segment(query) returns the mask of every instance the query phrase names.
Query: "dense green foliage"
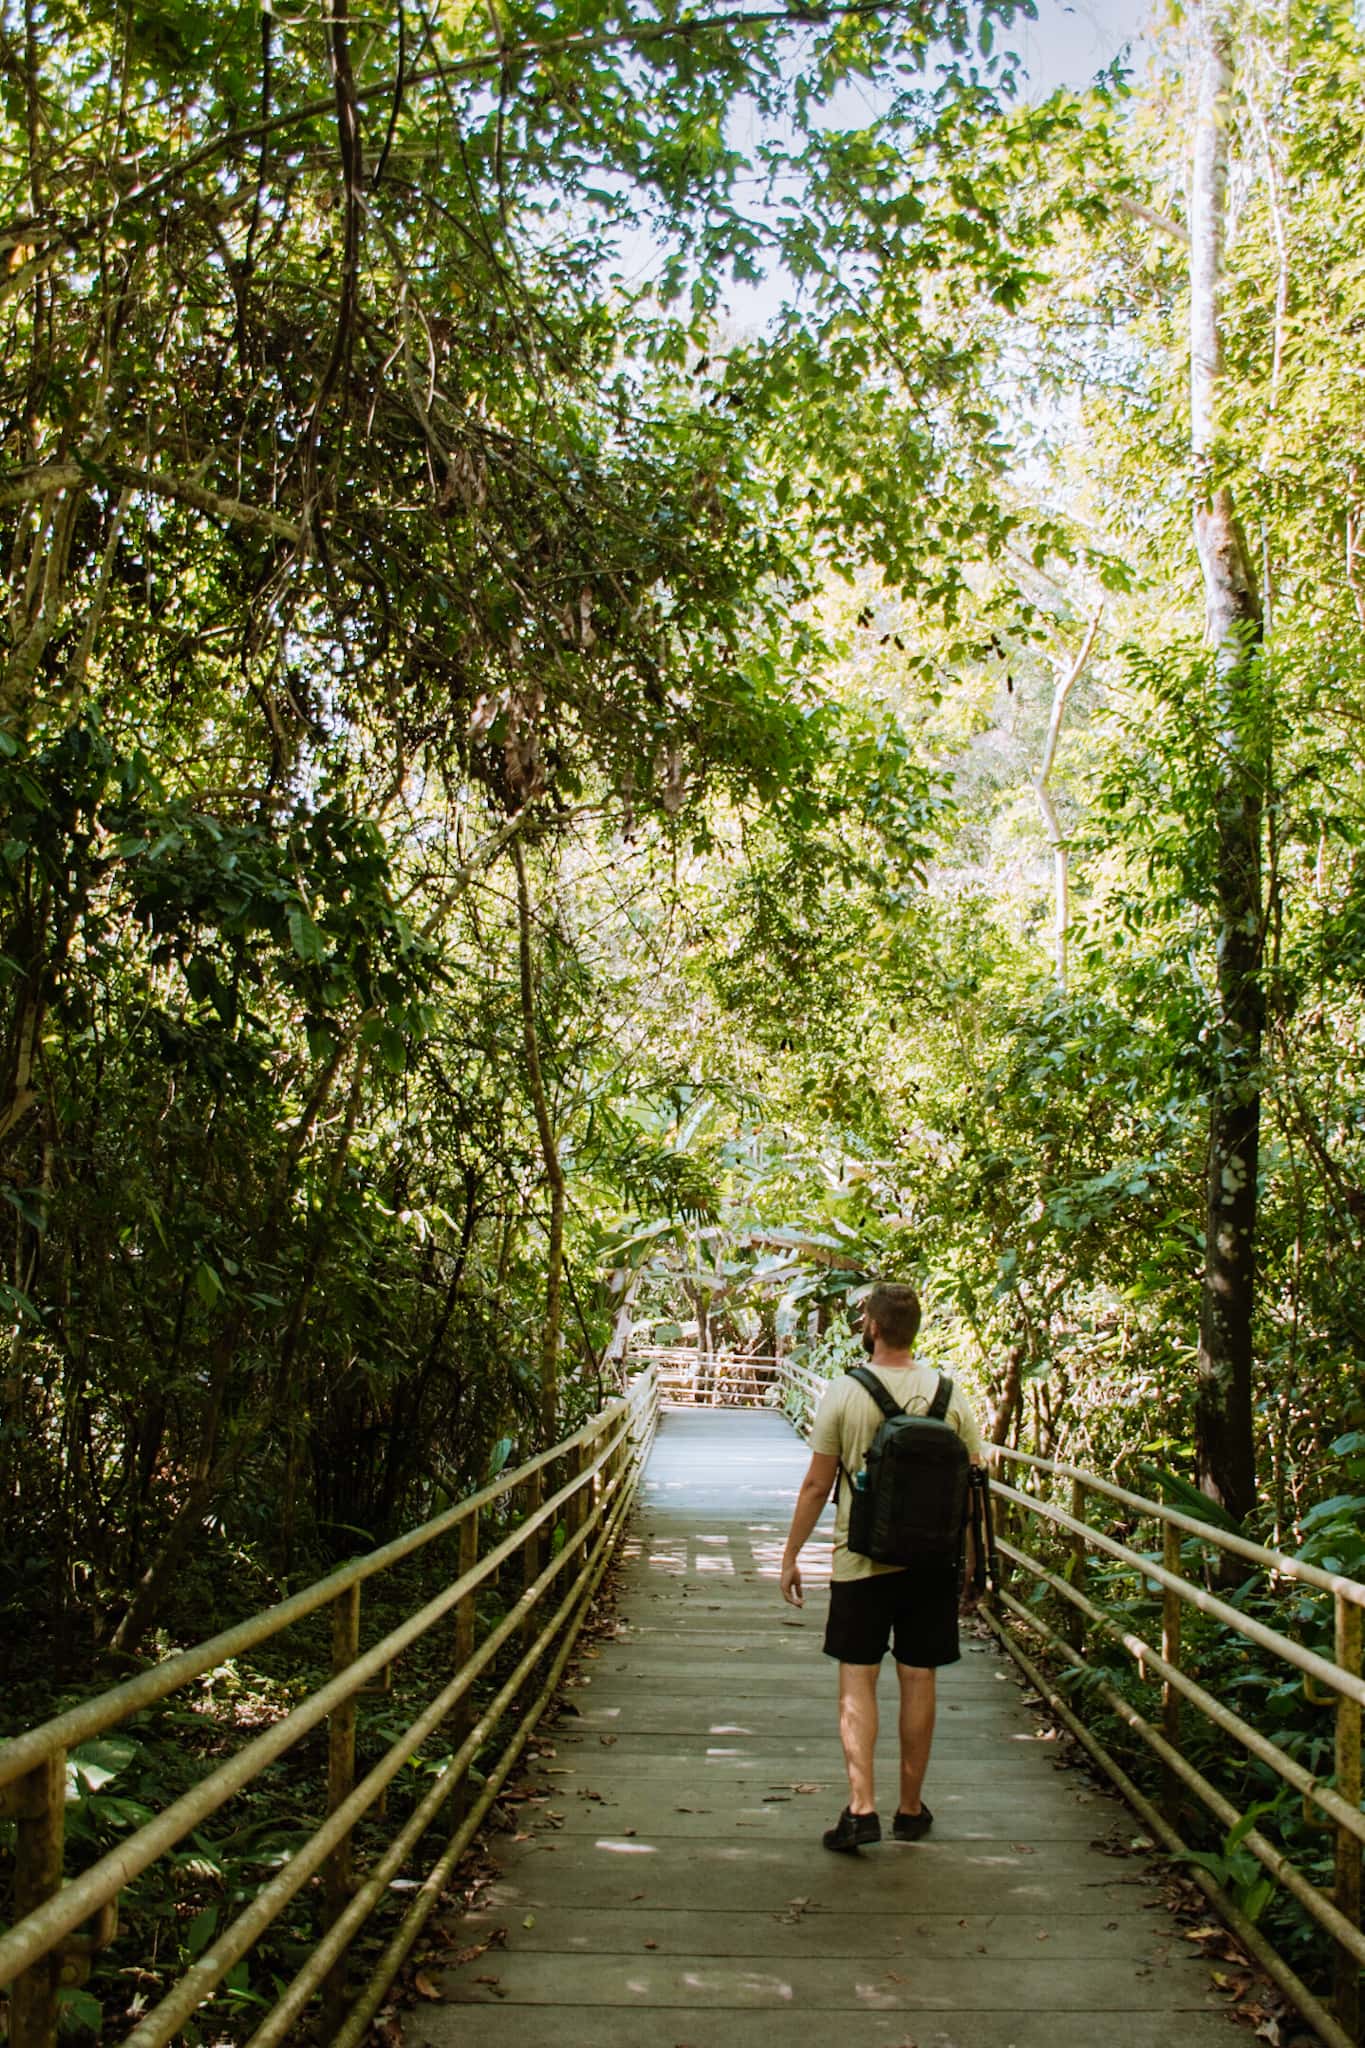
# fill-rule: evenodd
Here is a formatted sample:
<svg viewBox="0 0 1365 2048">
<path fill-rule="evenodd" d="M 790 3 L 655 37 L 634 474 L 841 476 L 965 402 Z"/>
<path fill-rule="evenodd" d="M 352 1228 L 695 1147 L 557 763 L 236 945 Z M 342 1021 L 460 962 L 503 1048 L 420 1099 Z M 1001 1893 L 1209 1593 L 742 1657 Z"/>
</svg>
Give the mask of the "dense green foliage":
<svg viewBox="0 0 1365 2048">
<path fill-rule="evenodd" d="M 1227 1080 L 1215 971 L 1222 761 L 1257 763 L 1264 895 L 1262 1129 L 1254 1406 L 1261 1530 L 1292 1545 L 1316 1499 L 1348 1491 L 1332 1444 L 1359 1422 L 1365 1098 L 1361 1093 L 1358 381 L 1361 38 L 1347 9 L 1237 14 L 1223 409 L 1215 462 L 1245 525 L 1265 616 L 1231 714 L 1205 649 L 1190 528 L 1185 173 L 1193 74 L 1178 35 L 1143 85 L 1018 97 L 1004 9 L 628 16 L 611 8 L 259 20 L 170 0 L 147 12 L 30 5 L 4 26 L 3 508 L 11 579 L 0 700 L 0 1190 L 7 1203 L 0 1608 L 50 1633 L 67 1672 L 228 1601 L 253 1603 L 595 1401 L 617 1314 L 803 1336 L 874 1269 L 928 1280 L 934 1343 L 976 1382 L 999 1434 L 1094 1461 L 1195 1471 L 1194 1370 L 1209 1103 Z M 728 295 L 768 274 L 766 324 L 728 318 Z"/>
<path fill-rule="evenodd" d="M 1196 1401 L 1210 1106 L 1239 1089 L 1260 1104 L 1250 1532 L 1361 1574 L 1365 1202 L 1361 378 L 1365 39 L 1347 5 L 1235 6 L 1221 405 L 1211 452 L 1190 453 L 1192 30 L 1176 26 L 1147 73 L 1040 101 L 1017 89 L 1008 4 L 629 10 L 601 0 L 373 15 L 13 0 L 0 20 L 0 512 L 8 573 L 0 665 L 0 1633 L 27 1648 L 13 1720 L 247 1609 L 411 1520 L 601 1401 L 624 1326 L 798 1345 L 832 1371 L 848 1350 L 841 1311 L 871 1273 L 926 1282 L 929 1351 L 968 1379 L 997 1436 L 1151 1485 L 1209 1480 Z M 130 1902 L 183 1959 L 263 1876 L 290 1827 L 280 1790 Z M 1218 973 L 1231 769 L 1254 783 L 1258 1054 L 1239 1071 Z M 73 1839 L 105 1845 L 178 1784 L 174 1719 L 155 1717 L 77 1776 Z M 1190 511 L 1220 488 L 1237 510 L 1260 606 L 1234 667 L 1209 652 Z M 1200 1656 L 1316 1764 L 1300 1704 L 1210 1636 Z M 282 1705 L 298 1677 L 262 1666 L 201 1704 L 219 1730 Z M 1216 1844 L 1234 1887 L 1260 1879 Z M 1148 1589 L 1113 1586 L 1144 1623 Z"/>
</svg>

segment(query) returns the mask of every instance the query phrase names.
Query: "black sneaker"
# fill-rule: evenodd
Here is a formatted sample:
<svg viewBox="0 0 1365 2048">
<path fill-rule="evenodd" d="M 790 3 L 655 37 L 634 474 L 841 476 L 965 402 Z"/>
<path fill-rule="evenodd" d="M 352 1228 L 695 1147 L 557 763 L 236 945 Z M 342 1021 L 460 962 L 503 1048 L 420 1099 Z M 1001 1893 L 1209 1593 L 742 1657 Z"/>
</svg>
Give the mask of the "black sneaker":
<svg viewBox="0 0 1365 2048">
<path fill-rule="evenodd" d="M 875 1812 L 855 1815 L 849 1808 L 844 1808 L 835 1827 L 825 1831 L 822 1837 L 823 1846 L 832 1851 L 856 1853 L 862 1845 L 876 1843 L 882 1838 L 879 1818 Z"/>
<path fill-rule="evenodd" d="M 899 1842 L 913 1842 L 919 1840 L 929 1832 L 933 1824 L 933 1815 L 926 1805 L 921 1805 L 919 1812 L 913 1814 L 898 1810 L 893 1819 L 893 1839 Z"/>
</svg>

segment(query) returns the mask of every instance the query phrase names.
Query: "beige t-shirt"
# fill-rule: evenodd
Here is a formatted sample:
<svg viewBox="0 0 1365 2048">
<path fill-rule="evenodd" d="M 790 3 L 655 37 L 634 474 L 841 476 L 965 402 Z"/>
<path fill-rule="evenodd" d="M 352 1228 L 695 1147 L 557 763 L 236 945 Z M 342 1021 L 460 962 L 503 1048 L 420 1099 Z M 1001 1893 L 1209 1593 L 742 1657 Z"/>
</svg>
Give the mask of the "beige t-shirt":
<svg viewBox="0 0 1365 2048">
<path fill-rule="evenodd" d="M 813 1452 L 840 1457 L 844 1471 L 856 1477 L 883 1417 L 873 1397 L 848 1374 L 832 1382 L 817 1413 L 809 1440 Z M 904 1368 L 873 1367 L 897 1405 L 910 1414 L 927 1414 L 940 1380 L 936 1368 L 914 1363 Z M 881 1564 L 849 1551 L 847 1544 L 851 1490 L 842 1475 L 838 1486 L 833 1555 L 833 1578 L 838 1581 L 861 1579 L 904 1567 Z M 955 1381 L 946 1419 L 962 1438 L 973 1463 L 985 1465 L 986 1450 L 980 1425 L 972 1408 Z"/>
</svg>

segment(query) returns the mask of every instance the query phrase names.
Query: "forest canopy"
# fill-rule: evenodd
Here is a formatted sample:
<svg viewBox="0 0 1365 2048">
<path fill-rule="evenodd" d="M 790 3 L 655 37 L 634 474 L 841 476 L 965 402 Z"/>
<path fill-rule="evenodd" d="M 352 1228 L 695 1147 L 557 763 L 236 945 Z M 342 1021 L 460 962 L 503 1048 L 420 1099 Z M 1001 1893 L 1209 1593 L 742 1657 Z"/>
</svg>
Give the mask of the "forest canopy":
<svg viewBox="0 0 1365 2048">
<path fill-rule="evenodd" d="M 1210 1513 L 1358 1570 L 1365 1185 L 1361 381 L 1365 45 L 1348 6 L 1202 6 L 1079 91 L 1032 92 L 1013 54 L 1011 5 L 399 7 L 390 15 L 14 0 L 0 27 L 0 397 L 7 588 L 0 676 L 0 1189 L 4 1202 L 0 1613 L 52 1639 L 64 1670 L 185 1626 L 201 1598 L 251 1605 L 557 1434 L 608 1390 L 622 1320 L 841 1357 L 849 1298 L 874 1274 L 923 1282 L 931 1353 L 976 1386 L 999 1440 L 1201 1489 Z"/>
</svg>

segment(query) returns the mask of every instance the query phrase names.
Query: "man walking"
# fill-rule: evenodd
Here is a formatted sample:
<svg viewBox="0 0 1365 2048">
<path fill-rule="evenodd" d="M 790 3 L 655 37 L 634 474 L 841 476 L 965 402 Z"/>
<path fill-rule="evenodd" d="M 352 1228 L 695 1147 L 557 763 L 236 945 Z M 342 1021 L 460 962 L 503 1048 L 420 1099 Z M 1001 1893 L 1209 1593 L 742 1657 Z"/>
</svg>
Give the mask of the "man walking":
<svg viewBox="0 0 1365 2048">
<path fill-rule="evenodd" d="M 810 1464 L 799 1493 L 781 1567 L 782 1596 L 795 1607 L 805 1604 L 798 1561 L 840 1473 L 835 1523 L 832 1584 L 823 1651 L 839 1662 L 839 1726 L 849 1785 L 849 1803 L 822 1841 L 831 1850 L 850 1852 L 882 1838 L 874 1791 L 874 1756 L 878 1727 L 877 1682 L 885 1651 L 892 1646 L 899 1684 L 900 1785 L 892 1837 L 911 1843 L 929 1832 L 933 1815 L 920 1797 L 934 1732 L 937 1667 L 958 1661 L 958 1574 L 955 1559 L 932 1557 L 908 1566 L 879 1564 L 848 1549 L 851 1476 L 859 1473 L 884 1416 L 874 1397 L 847 1374 L 830 1385 L 812 1427 Z M 865 1303 L 862 1340 L 873 1370 L 894 1402 L 910 1415 L 928 1415 L 938 1389 L 938 1372 L 915 1363 L 911 1354 L 922 1316 L 918 1296 L 908 1284 L 874 1286 Z M 985 1466 L 985 1444 L 972 1407 L 955 1387 L 944 1420 L 960 1435 L 972 1464 Z"/>
</svg>

